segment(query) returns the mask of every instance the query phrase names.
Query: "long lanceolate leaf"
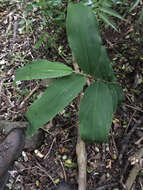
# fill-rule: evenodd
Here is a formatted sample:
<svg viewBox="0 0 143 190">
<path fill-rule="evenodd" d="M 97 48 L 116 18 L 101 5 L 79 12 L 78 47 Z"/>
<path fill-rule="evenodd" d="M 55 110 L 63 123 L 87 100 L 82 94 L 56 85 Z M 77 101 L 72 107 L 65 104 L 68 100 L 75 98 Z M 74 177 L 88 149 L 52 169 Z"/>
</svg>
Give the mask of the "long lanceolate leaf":
<svg viewBox="0 0 143 190">
<path fill-rule="evenodd" d="M 58 79 L 50 85 L 40 98 L 33 103 L 26 114 L 27 119 L 29 120 L 31 125 L 28 128 L 27 134 L 30 135 L 37 131 L 36 130 L 47 122 L 51 119 L 59 112 L 63 110 L 65 106 L 67 106 L 77 95 L 82 89 L 86 81 L 84 77 L 80 75 L 72 74 L 72 75 L 62 78 Z"/>
<path fill-rule="evenodd" d="M 97 24 L 96 18 L 90 7 L 85 6 L 81 3 L 77 4 L 70 3 L 68 7 L 66 24 L 68 39 L 71 48 L 74 54 L 76 60 L 80 68 L 86 73 L 98 78 L 106 80 L 112 80 L 113 76 L 112 68 L 110 66 L 110 62 L 107 56 L 105 48 L 102 45 L 101 39 Z"/>
<path fill-rule="evenodd" d="M 141 0 L 135 0 L 132 4 L 129 10 L 129 12 L 130 12 L 135 9 L 138 5 L 140 1 Z"/>
<path fill-rule="evenodd" d="M 18 69 L 16 73 L 16 80 L 27 80 L 38 79 L 51 78 L 60 77 L 68 75 L 69 75 L 74 71 L 71 68 L 59 62 L 51 62 L 47 60 L 35 60 L 28 64 L 27 64 L 23 67 Z"/>
<path fill-rule="evenodd" d="M 117 31 L 116 24 L 105 14 L 101 12 L 101 13 L 98 14 L 98 15 L 104 22 L 110 26 L 115 30 Z"/>
<path fill-rule="evenodd" d="M 112 9 L 107 7 L 105 7 L 107 8 L 103 7 L 99 10 L 101 11 L 108 14 L 108 15 L 118 18 L 122 20 L 124 20 L 124 18 L 118 13 Z"/>
<path fill-rule="evenodd" d="M 108 136 L 111 125 L 113 113 L 113 105 L 112 96 L 108 87 L 108 85 L 102 82 L 96 82 L 89 86 L 86 91 L 80 105 L 79 117 L 80 131 L 80 135 L 82 139 L 86 142 L 91 142 L 95 141 L 98 142 L 102 142 L 106 140 Z"/>
<path fill-rule="evenodd" d="M 140 25 L 143 20 L 143 6 L 142 9 L 141 9 L 139 18 L 136 24 L 136 29 L 137 27 L 138 29 L 139 23 Z"/>
<path fill-rule="evenodd" d="M 113 111 L 116 112 L 117 106 L 120 105 L 120 104 L 123 99 L 123 95 L 121 87 L 117 84 L 108 84 L 108 86 L 110 90 L 111 96 L 112 94 L 113 106 Z"/>
</svg>

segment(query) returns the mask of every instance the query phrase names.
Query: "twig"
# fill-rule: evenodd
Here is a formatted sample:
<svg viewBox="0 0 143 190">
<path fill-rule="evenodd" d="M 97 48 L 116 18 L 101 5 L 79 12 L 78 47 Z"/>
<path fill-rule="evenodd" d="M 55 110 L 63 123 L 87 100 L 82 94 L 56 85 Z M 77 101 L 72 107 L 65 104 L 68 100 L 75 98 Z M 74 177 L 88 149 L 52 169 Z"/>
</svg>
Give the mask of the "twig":
<svg viewBox="0 0 143 190">
<path fill-rule="evenodd" d="M 53 179 L 43 167 L 37 162 L 37 165 L 39 165 L 34 167 L 39 169 L 39 170 L 44 172 L 46 176 L 48 176 L 51 180 L 53 183 L 55 187 L 56 185 Z"/>
<path fill-rule="evenodd" d="M 18 26 L 18 21 L 17 16 L 14 16 L 14 19 L 15 23 L 14 21 L 13 32 L 13 41 L 15 42 L 17 34 Z"/>
<path fill-rule="evenodd" d="M 121 161 L 126 150 L 128 146 L 129 141 L 131 136 L 134 132 L 136 128 L 136 126 L 134 126 L 131 130 L 127 135 L 127 136 L 124 137 L 122 141 L 122 149 L 119 156 L 119 161 L 121 165 Z"/>
<path fill-rule="evenodd" d="M 1 76 L 0 78 L 0 103 L 1 105 L 1 100 L 2 94 L 3 82 L 4 80 Z"/>
<path fill-rule="evenodd" d="M 39 87 L 39 85 L 36 86 L 36 87 L 32 89 L 28 96 L 23 100 L 19 106 L 20 110 L 22 108 L 24 104 L 33 94 Z"/>
<path fill-rule="evenodd" d="M 138 145 L 142 142 L 140 141 L 143 141 L 143 137 L 142 137 L 134 143 L 137 145 Z"/>
<path fill-rule="evenodd" d="M 64 166 L 61 160 L 59 158 L 60 163 L 62 167 L 65 180 L 66 183 L 67 181 L 67 176 L 65 171 Z"/>
<path fill-rule="evenodd" d="M 134 125 L 134 126 L 127 135 L 128 136 L 125 136 L 122 142 L 123 146 L 121 152 L 119 156 L 119 161 L 121 164 L 121 162 L 123 155 L 124 154 L 129 142 L 131 136 L 134 132 L 137 127 L 141 124 L 143 120 L 143 116 L 142 116 L 137 124 Z"/>
<path fill-rule="evenodd" d="M 138 175 L 138 173 L 141 169 L 142 167 L 140 165 L 140 161 L 143 155 L 143 148 L 141 148 L 135 155 L 133 158 L 135 161 L 136 159 L 136 162 L 130 173 L 125 185 L 126 185 L 127 189 L 130 190 L 131 190 L 131 188 L 135 180 L 137 175 Z"/>
<path fill-rule="evenodd" d="M 118 151 L 115 141 L 114 136 L 113 138 L 112 129 L 111 132 L 111 136 L 113 145 L 115 149 L 117 155 L 118 155 Z"/>
<path fill-rule="evenodd" d="M 120 180 L 120 184 L 123 186 L 124 190 L 127 190 L 124 183 L 123 182 L 124 176 L 127 171 L 128 166 L 129 168 L 129 164 L 128 160 L 127 160 L 124 165 L 123 171 L 121 172 L 120 177 L 121 175 Z"/>
<path fill-rule="evenodd" d="M 142 179 L 139 179 L 139 183 L 142 190 L 143 188 L 143 184 L 141 180 Z"/>
<path fill-rule="evenodd" d="M 6 34 L 8 34 L 8 33 L 11 29 L 12 28 L 12 24 L 13 16 L 14 12 L 10 12 L 7 16 L 9 20 L 9 24 L 6 31 Z"/>
<path fill-rule="evenodd" d="M 143 110 L 140 108 L 136 106 L 137 107 L 129 105 L 124 103 L 123 105 L 132 109 L 139 111 L 143 113 Z"/>
<path fill-rule="evenodd" d="M 135 110 L 132 115 L 130 119 L 126 128 L 125 133 L 127 133 L 129 127 L 133 119 L 133 118 L 135 115 L 137 111 Z"/>
<path fill-rule="evenodd" d="M 51 145 L 49 150 L 47 154 L 45 155 L 44 159 L 46 159 L 50 153 L 54 143 L 56 139 L 57 138 L 54 138 Z"/>
<path fill-rule="evenodd" d="M 112 184 L 107 184 L 97 188 L 93 189 L 94 190 L 106 190 L 107 188 L 114 187 L 118 185 L 118 183 L 110 183 Z"/>
</svg>

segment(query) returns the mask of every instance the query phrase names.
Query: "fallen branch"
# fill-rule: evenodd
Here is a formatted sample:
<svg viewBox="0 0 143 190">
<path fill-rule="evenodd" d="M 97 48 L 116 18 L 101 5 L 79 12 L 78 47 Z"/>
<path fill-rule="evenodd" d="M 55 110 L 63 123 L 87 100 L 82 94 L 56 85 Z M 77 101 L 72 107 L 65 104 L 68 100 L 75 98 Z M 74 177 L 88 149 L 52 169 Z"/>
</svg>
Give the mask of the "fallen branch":
<svg viewBox="0 0 143 190">
<path fill-rule="evenodd" d="M 33 88 L 26 98 L 23 100 L 19 106 L 20 110 L 22 108 L 24 104 L 33 94 L 39 87 L 39 85 L 38 85 L 34 88 Z"/>
</svg>

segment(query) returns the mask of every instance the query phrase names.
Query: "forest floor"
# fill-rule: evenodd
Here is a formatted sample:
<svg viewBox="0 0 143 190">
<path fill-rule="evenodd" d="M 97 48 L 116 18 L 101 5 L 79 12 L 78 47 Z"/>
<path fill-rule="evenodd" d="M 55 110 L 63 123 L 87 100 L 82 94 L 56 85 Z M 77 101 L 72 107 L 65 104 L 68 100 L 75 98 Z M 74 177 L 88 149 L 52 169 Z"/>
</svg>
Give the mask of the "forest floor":
<svg viewBox="0 0 143 190">
<path fill-rule="evenodd" d="M 132 185 L 132 190 L 143 190 L 143 121 L 142 117 L 143 113 L 143 34 L 141 28 L 134 30 L 140 7 L 137 7 L 131 15 L 131 13 L 126 16 L 127 22 L 119 20 L 117 25 L 118 33 L 109 27 L 105 27 L 102 33 L 104 43 L 107 48 L 108 54 L 112 62 L 119 83 L 122 87 L 125 99 L 115 114 L 109 138 L 107 142 L 102 144 L 86 144 L 87 154 L 87 190 L 120 190 L 125 189 L 128 180 Z M 3 1 L 0 5 L 0 120 L 17 121 L 26 121 L 25 114 L 29 105 L 44 91 L 45 86 L 41 80 L 21 82 L 14 83 L 16 69 L 30 61 L 36 59 L 47 59 L 53 61 L 60 61 L 70 65 L 72 61 L 71 57 L 71 53 L 67 43 L 66 34 L 64 28 L 53 28 L 50 26 L 43 27 L 41 16 L 38 12 L 25 11 L 26 4 L 19 1 Z M 72 186 L 73 190 L 77 190 L 77 169 L 76 152 L 75 148 L 77 139 L 77 130 L 75 126 L 76 120 L 76 99 L 60 113 L 49 123 L 46 126 L 44 130 L 44 137 L 41 146 L 32 151 L 24 150 L 21 157 L 16 161 L 13 169 L 10 173 L 10 178 L 7 184 L 6 190 L 37 190 L 54 190 L 58 183 L 62 181 L 66 181 Z M 45 36 L 45 31 L 48 32 L 46 39 L 49 43 L 45 45 L 44 41 L 39 45 L 35 46 L 41 32 Z"/>
</svg>

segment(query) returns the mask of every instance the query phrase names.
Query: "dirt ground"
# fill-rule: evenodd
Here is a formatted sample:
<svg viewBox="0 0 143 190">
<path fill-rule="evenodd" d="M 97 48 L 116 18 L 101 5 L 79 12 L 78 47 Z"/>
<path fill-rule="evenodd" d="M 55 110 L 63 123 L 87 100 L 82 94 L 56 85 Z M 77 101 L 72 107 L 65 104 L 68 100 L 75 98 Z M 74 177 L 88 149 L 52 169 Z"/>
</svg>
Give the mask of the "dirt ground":
<svg viewBox="0 0 143 190">
<path fill-rule="evenodd" d="M 116 32 L 108 26 L 102 33 L 104 43 L 107 48 L 108 53 L 111 60 L 117 77 L 119 82 L 122 87 L 125 99 L 115 114 L 109 138 L 107 142 L 102 144 L 87 144 L 87 190 L 121 190 L 126 188 L 127 183 L 133 183 L 131 190 L 143 190 L 143 39 L 142 26 L 135 31 L 136 21 L 140 7 L 137 7 L 134 12 L 127 15 L 127 22 L 119 20 L 117 25 L 120 32 Z M 67 44 L 66 35 L 65 30 L 58 30 L 59 34 L 56 42 L 56 46 L 62 48 L 63 54 L 60 54 L 55 47 L 46 47 L 43 45 L 36 49 L 35 45 L 38 40 L 38 35 L 42 31 L 46 30 L 52 35 L 53 29 L 47 26 L 43 29 L 40 15 L 35 12 L 30 12 L 26 13 L 25 9 L 26 4 L 16 0 L 14 1 L 3 1 L 0 5 L 0 120 L 19 121 L 26 121 L 25 114 L 29 105 L 44 91 L 45 86 L 41 80 L 21 82 L 14 83 L 15 74 L 16 70 L 30 60 L 39 59 L 39 58 L 64 62 L 66 64 L 71 62 L 71 53 Z M 49 123 L 45 127 L 43 140 L 40 146 L 33 150 L 24 150 L 21 157 L 15 163 L 14 167 L 10 172 L 10 178 L 7 184 L 6 190 L 54 190 L 60 181 L 66 181 L 71 185 L 73 190 L 77 190 L 77 165 L 75 148 L 77 137 L 77 131 L 75 124 L 77 119 L 76 108 L 76 99 L 70 105 L 66 107 L 64 111 L 60 113 Z M 24 19 L 29 20 L 29 23 L 19 22 Z"/>
</svg>

